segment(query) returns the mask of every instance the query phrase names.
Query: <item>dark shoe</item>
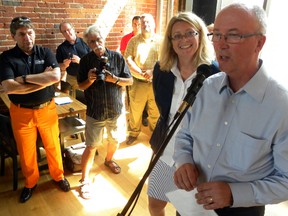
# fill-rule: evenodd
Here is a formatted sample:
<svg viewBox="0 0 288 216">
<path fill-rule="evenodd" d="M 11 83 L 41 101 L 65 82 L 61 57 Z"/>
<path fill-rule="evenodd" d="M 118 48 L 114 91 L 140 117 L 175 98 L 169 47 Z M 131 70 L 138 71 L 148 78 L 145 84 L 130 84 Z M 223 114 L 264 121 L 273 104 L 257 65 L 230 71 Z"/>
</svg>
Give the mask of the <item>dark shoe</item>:
<svg viewBox="0 0 288 216">
<path fill-rule="evenodd" d="M 68 192 L 70 189 L 70 185 L 67 179 L 65 178 L 61 180 L 56 182 L 56 183 L 60 188 L 62 190 L 65 192 Z"/>
<path fill-rule="evenodd" d="M 76 134 L 72 134 L 71 136 L 70 134 L 70 138 L 75 139 L 77 138 Z"/>
<path fill-rule="evenodd" d="M 34 190 L 37 186 L 37 184 L 32 188 L 26 188 L 25 186 L 21 194 L 20 198 L 20 202 L 23 203 L 29 200 L 32 196 L 32 194 Z"/>
<path fill-rule="evenodd" d="M 108 161 L 105 159 L 104 165 L 108 167 L 114 174 L 119 174 L 121 172 L 121 168 L 120 167 L 116 162 L 112 160 Z"/>
<path fill-rule="evenodd" d="M 131 145 L 137 138 L 138 137 L 129 136 L 126 141 L 126 143 L 127 145 Z"/>
<path fill-rule="evenodd" d="M 148 119 L 146 118 L 142 118 L 142 125 L 146 127 L 148 126 Z"/>
</svg>

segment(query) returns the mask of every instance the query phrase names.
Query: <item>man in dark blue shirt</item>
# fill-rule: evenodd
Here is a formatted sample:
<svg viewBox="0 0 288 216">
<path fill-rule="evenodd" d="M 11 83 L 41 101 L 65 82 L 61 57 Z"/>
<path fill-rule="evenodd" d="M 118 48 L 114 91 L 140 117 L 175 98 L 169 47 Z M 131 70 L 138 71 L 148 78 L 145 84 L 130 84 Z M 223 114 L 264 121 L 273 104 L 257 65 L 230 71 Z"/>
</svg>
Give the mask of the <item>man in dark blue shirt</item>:
<svg viewBox="0 0 288 216">
<path fill-rule="evenodd" d="M 60 31 L 65 38 L 65 41 L 59 45 L 56 51 L 56 56 L 58 63 L 59 63 L 62 74 L 62 79 L 63 81 L 67 81 L 72 87 L 73 91 L 72 92 L 72 96 L 75 97 L 75 90 L 78 89 L 77 79 L 77 75 L 79 67 L 79 63 L 81 58 L 90 51 L 89 47 L 87 45 L 83 40 L 83 39 L 76 36 L 75 30 L 72 24 L 67 22 L 62 22 L 59 26 Z"/>
<path fill-rule="evenodd" d="M 117 163 L 112 160 L 118 146 L 117 120 L 121 113 L 123 105 L 122 100 L 122 87 L 129 85 L 132 85 L 133 81 L 130 71 L 123 57 L 120 53 L 105 48 L 105 41 L 99 29 L 95 26 L 90 26 L 84 33 L 84 38 L 92 51 L 83 57 L 80 62 L 80 66 L 77 79 L 80 89 L 84 90 L 85 98 L 87 102 L 86 123 L 85 136 L 86 134 L 86 147 L 82 156 L 82 178 L 80 181 L 82 185 L 80 191 L 83 198 L 88 200 L 91 196 L 91 190 L 89 178 L 89 173 L 94 161 L 94 157 L 97 147 L 102 144 L 104 127 L 106 128 L 108 141 L 107 152 L 104 164 L 114 173 L 117 174 L 121 172 L 121 169 Z"/>
</svg>

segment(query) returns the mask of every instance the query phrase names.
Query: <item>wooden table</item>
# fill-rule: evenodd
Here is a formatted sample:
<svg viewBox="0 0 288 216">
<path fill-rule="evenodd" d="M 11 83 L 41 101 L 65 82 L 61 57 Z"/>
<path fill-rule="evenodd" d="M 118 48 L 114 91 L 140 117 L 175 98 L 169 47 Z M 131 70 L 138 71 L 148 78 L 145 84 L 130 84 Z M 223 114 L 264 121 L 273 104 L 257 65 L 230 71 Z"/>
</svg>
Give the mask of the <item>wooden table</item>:
<svg viewBox="0 0 288 216">
<path fill-rule="evenodd" d="M 56 104 L 57 113 L 59 117 L 64 117 L 70 115 L 74 115 L 78 114 L 82 116 L 86 113 L 86 105 L 76 99 L 71 97 L 67 94 L 63 93 L 59 93 L 61 94 L 57 97 L 69 97 L 72 101 L 72 102 L 67 104 L 59 105 Z"/>
<path fill-rule="evenodd" d="M 62 93 L 61 92 L 59 96 L 56 97 L 70 97 L 72 101 L 72 102 L 67 104 L 59 105 L 56 104 L 57 113 L 60 118 L 67 117 L 65 116 L 72 115 L 76 115 L 78 114 L 83 116 L 85 114 L 86 110 L 86 105 L 82 103 L 74 98 L 71 98 L 68 94 Z M 0 93 L 1 97 L 1 98 L 8 108 L 10 107 L 10 101 L 7 94 L 2 92 Z"/>
</svg>

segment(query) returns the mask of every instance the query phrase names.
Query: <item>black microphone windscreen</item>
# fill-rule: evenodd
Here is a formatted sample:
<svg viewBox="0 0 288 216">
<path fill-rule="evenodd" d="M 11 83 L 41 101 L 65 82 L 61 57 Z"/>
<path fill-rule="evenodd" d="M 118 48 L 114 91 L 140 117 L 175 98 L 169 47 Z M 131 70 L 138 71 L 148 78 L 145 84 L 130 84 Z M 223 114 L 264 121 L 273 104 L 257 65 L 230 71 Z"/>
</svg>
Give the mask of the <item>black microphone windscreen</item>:
<svg viewBox="0 0 288 216">
<path fill-rule="evenodd" d="M 197 67 L 197 74 L 201 74 L 207 78 L 208 77 L 211 75 L 212 75 L 211 69 L 209 65 L 205 64 L 201 64 L 201 65 Z"/>
</svg>

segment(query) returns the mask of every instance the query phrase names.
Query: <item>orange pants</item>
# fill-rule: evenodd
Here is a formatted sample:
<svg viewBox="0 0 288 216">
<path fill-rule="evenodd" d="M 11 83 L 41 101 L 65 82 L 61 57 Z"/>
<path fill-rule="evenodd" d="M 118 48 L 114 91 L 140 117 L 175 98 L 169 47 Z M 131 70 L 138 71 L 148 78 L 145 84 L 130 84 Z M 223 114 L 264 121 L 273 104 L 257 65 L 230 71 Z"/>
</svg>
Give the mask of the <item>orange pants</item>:
<svg viewBox="0 0 288 216">
<path fill-rule="evenodd" d="M 64 178 L 64 174 L 60 144 L 59 139 L 58 117 L 54 100 L 47 106 L 40 109 L 33 109 L 21 108 L 18 106 L 11 103 L 10 108 L 10 113 L 14 136 L 16 141 L 18 151 L 20 158 L 22 172 L 25 178 L 25 187 L 30 188 L 35 186 L 40 177 L 38 168 L 36 147 L 37 131 L 38 130 L 45 148 L 49 171 L 52 178 L 56 181 L 58 181 Z"/>
</svg>

